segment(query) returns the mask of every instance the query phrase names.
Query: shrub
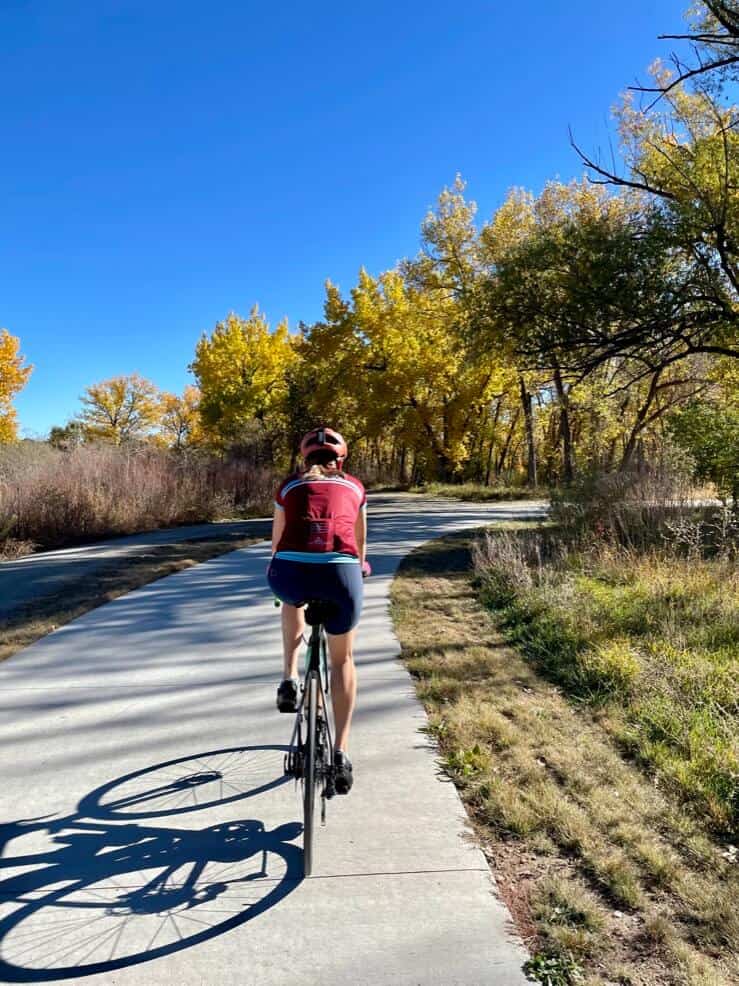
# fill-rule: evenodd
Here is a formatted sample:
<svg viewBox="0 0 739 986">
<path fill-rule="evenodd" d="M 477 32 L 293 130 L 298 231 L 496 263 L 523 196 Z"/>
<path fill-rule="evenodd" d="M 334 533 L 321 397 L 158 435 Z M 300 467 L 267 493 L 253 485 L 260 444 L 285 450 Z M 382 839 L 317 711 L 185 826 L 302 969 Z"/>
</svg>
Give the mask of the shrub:
<svg viewBox="0 0 739 986">
<path fill-rule="evenodd" d="M 268 510 L 275 478 L 272 472 L 235 461 L 224 461 L 203 455 L 177 453 L 145 446 L 82 446 L 65 451 L 40 443 L 25 443 L 2 450 L 0 457 L 0 550 L 9 555 L 17 542 L 30 542 L 46 548 L 179 524 L 209 521 L 222 517 Z"/>
<path fill-rule="evenodd" d="M 694 488 L 685 463 L 677 462 L 657 471 L 643 472 L 633 471 L 609 473 L 584 473 L 568 486 L 552 492 L 551 518 L 565 529 L 572 540 L 585 538 L 610 542 L 641 549 L 658 544 L 670 521 L 694 511 Z"/>
</svg>

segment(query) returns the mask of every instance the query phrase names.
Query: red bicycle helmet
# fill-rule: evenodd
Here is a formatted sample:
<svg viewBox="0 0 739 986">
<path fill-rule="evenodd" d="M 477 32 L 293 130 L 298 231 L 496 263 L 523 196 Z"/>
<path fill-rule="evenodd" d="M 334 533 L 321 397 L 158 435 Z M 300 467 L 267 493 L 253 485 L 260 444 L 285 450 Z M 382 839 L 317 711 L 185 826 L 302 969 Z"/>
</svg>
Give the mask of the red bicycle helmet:
<svg viewBox="0 0 739 986">
<path fill-rule="evenodd" d="M 303 438 L 300 445 L 300 452 L 303 458 L 307 459 L 310 454 L 316 452 L 330 452 L 336 459 L 340 467 L 348 453 L 347 444 L 339 433 L 329 428 L 317 428 L 307 433 Z"/>
</svg>

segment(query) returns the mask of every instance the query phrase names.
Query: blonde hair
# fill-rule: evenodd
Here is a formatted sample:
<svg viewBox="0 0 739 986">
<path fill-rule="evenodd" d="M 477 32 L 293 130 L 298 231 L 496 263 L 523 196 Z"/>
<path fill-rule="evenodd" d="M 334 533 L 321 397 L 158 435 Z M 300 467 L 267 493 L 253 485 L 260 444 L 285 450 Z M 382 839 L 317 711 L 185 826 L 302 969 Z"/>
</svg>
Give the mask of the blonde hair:
<svg viewBox="0 0 739 986">
<path fill-rule="evenodd" d="M 330 467 L 318 463 L 314 463 L 303 468 L 300 473 L 302 478 L 315 478 L 336 475 L 340 476 L 343 475 L 343 471 L 337 467 Z"/>
</svg>

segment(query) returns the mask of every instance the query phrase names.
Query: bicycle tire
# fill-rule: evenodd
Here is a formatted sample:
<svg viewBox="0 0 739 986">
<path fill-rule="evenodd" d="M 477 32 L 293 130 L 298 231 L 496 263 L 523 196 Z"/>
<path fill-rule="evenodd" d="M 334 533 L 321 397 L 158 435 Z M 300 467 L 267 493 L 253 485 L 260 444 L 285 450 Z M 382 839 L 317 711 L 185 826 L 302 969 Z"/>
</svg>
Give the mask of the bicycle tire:
<svg viewBox="0 0 739 986">
<path fill-rule="evenodd" d="M 304 813 L 303 850 L 304 877 L 311 876 L 313 864 L 315 799 L 317 775 L 317 735 L 318 677 L 316 672 L 311 672 L 306 683 L 306 700 L 308 712 L 308 720 L 303 777 L 303 803 Z"/>
</svg>

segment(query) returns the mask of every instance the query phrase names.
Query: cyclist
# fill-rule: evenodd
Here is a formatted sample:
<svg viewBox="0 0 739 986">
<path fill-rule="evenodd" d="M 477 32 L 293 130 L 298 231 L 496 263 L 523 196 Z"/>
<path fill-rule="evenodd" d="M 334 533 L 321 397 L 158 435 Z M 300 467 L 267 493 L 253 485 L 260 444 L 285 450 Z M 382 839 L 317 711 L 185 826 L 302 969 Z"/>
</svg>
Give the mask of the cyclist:
<svg viewBox="0 0 739 986">
<path fill-rule="evenodd" d="M 362 575 L 370 573 L 366 559 L 366 495 L 362 482 L 342 470 L 348 450 L 346 443 L 339 433 L 325 426 L 308 432 L 301 441 L 300 450 L 305 466 L 282 482 L 276 494 L 272 536 L 272 558 L 268 571 L 268 582 L 276 597 L 282 601 L 282 627 L 284 658 L 284 677 L 277 691 L 277 707 L 280 712 L 296 712 L 299 698 L 298 657 L 305 626 L 302 606 L 309 600 L 321 600 L 331 604 L 331 613 L 325 620 L 331 669 L 331 690 L 336 728 L 334 763 L 336 792 L 347 795 L 353 784 L 353 768 L 347 754 L 350 725 L 356 697 L 356 679 L 353 658 L 354 631 L 360 616 L 363 594 Z"/>
</svg>

